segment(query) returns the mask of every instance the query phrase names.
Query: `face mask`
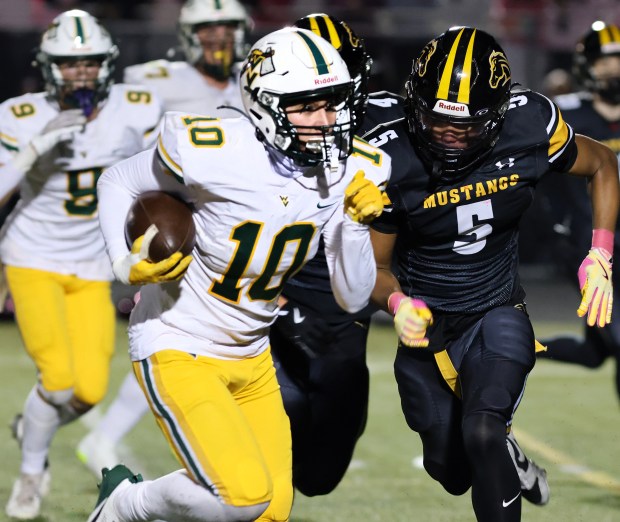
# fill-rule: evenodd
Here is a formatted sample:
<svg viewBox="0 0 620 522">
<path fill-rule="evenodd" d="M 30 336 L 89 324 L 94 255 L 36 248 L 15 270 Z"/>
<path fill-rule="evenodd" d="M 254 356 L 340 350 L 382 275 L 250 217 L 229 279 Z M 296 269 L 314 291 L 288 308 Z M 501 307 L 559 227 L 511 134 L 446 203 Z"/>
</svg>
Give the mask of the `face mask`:
<svg viewBox="0 0 620 522">
<path fill-rule="evenodd" d="M 620 105 L 620 77 L 616 77 L 614 78 L 609 78 L 605 80 L 601 80 L 597 82 L 597 87 L 595 92 L 601 97 L 604 101 L 613 105 Z"/>
</svg>

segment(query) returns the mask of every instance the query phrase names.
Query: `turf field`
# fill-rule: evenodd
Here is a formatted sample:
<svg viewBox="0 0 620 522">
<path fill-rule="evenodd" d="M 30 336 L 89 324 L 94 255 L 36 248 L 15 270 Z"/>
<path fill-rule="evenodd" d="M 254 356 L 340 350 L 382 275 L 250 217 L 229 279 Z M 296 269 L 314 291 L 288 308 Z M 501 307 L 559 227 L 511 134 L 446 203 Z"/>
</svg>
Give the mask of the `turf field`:
<svg viewBox="0 0 620 522">
<path fill-rule="evenodd" d="M 552 492 L 551 504 L 541 509 L 524 503 L 523 521 L 583 521 L 610 522 L 620 520 L 620 416 L 612 382 L 612 366 L 607 364 L 603 369 L 592 371 L 540 360 L 529 381 L 525 397 L 516 417 L 517 435 L 524 449 L 548 470 Z M 337 490 L 327 497 L 308 498 L 298 495 L 291 519 L 296 522 L 359 521 L 414 521 L 453 522 L 474 520 L 468 494 L 459 498 L 450 497 L 413 462 L 421 454 L 417 436 L 408 430 L 402 417 L 391 367 L 395 338 L 391 327 L 378 324 L 371 329 L 369 345 L 369 363 L 372 374 L 370 415 L 367 429 L 358 446 L 353 465 Z M 97 496 L 96 481 L 74 455 L 75 444 L 86 431 L 84 424 L 77 422 L 60 431 L 51 451 L 52 491 L 44 502 L 44 515 L 36 520 L 62 522 L 85 521 Z M 1 353 L 0 365 L 3 399 L 0 403 L 0 423 L 6 426 L 19 409 L 34 379 L 33 365 L 23 351 L 18 333 L 13 322 L 0 322 Z M 177 468 L 153 421 L 149 416 L 127 438 L 128 462 L 137 464 L 136 470 L 151 478 Z M 18 465 L 19 454 L 7 428 L 0 430 L 0 520 L 6 520 L 4 508 Z M 129 367 L 123 321 L 118 323 L 117 350 L 113 365 L 112 391 L 116 390 Z M 535 323 L 538 337 L 572 328 L 562 323 Z"/>
</svg>

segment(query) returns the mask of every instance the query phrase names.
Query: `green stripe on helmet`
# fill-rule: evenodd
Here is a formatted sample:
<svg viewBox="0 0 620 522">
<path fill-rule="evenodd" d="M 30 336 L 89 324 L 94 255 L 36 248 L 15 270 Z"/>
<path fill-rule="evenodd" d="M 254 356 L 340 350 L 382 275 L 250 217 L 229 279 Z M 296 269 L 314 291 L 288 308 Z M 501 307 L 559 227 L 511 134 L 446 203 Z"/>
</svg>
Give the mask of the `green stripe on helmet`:
<svg viewBox="0 0 620 522">
<path fill-rule="evenodd" d="M 317 45 L 306 35 L 299 31 L 297 33 L 304 41 L 308 47 L 312 55 L 315 62 L 315 66 L 318 74 L 320 75 L 329 73 L 329 67 L 323 55 Z"/>
</svg>

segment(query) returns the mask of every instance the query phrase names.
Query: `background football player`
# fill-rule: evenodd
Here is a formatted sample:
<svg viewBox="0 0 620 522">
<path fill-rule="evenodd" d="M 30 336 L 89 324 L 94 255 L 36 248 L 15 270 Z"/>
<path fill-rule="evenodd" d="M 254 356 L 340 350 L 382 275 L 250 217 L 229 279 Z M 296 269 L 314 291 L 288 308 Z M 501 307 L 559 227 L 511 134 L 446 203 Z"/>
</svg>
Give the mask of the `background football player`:
<svg viewBox="0 0 620 522">
<path fill-rule="evenodd" d="M 142 150 L 154 140 L 154 129 L 163 112 L 162 106 L 148 89 L 137 90 L 123 85 L 112 85 L 112 75 L 118 51 L 109 34 L 94 17 L 83 11 L 73 10 L 60 14 L 43 34 L 36 58 L 48 91 L 9 99 L 0 106 L 0 136 L 4 147 L 0 148 L 0 199 L 4 199 L 16 189 L 22 197 L 1 232 L 0 253 L 15 306 L 17 323 L 26 349 L 36 366 L 38 378 L 24 405 L 23 416 L 16 419 L 15 428 L 22 450 L 20 473 L 6 507 L 6 514 L 16 519 L 30 519 L 39 515 L 41 499 L 49 490 L 48 449 L 58 428 L 83 414 L 104 397 L 108 385 L 109 362 L 113 352 L 115 314 L 110 295 L 110 282 L 113 276 L 97 220 L 98 205 L 96 183 L 103 169 Z"/>
<path fill-rule="evenodd" d="M 128 67 L 124 71 L 124 82 L 142 84 L 152 88 L 163 100 L 167 110 L 187 111 L 217 117 L 238 116 L 238 112 L 217 108 L 223 106 L 231 106 L 243 109 L 238 83 L 239 63 L 244 59 L 247 52 L 246 35 L 250 21 L 244 6 L 236 0 L 188 0 L 181 8 L 178 23 L 178 33 L 185 61 L 158 60 Z"/>
<path fill-rule="evenodd" d="M 561 96 L 556 99 L 565 119 L 575 131 L 605 143 L 616 153 L 620 155 L 620 27 L 598 21 L 578 43 L 574 55 L 574 68 L 575 78 L 586 91 Z M 580 262 L 579 255 L 591 239 L 592 212 L 588 202 L 586 182 L 581 179 L 568 179 L 550 186 L 546 193 L 547 207 L 551 209 L 559 241 L 554 247 L 554 258 L 563 272 L 570 277 L 571 282 L 577 284 L 574 274 Z M 616 360 L 615 384 L 617 393 L 620 397 L 620 321 L 616 320 L 603 328 L 592 327 L 585 323 L 584 337 L 563 336 L 543 341 L 547 348 L 547 352 L 541 352 L 537 356 L 575 363 L 592 368 L 600 367 L 607 358 L 612 357 Z M 619 316 L 620 296 L 615 295 L 613 310 L 617 320 Z M 613 277 L 615 289 L 619 288 L 616 273 Z M 617 259 L 618 233 L 616 229 L 616 255 Z M 557 197 L 558 192 L 566 197 Z"/>
<path fill-rule="evenodd" d="M 143 84 L 156 92 L 163 101 L 166 110 L 187 111 L 213 117 L 239 116 L 238 112 L 223 107 L 243 108 L 238 81 L 239 64 L 246 54 L 246 32 L 250 23 L 246 10 L 237 0 L 190 0 L 182 6 L 179 17 L 179 38 L 186 60 L 178 61 L 158 60 L 125 68 L 124 81 L 129 84 Z M 134 376 L 130 372 L 123 382 L 116 396 L 106 412 L 93 429 L 78 443 L 76 455 L 96 476 L 100 476 L 101 469 L 121 462 L 118 449 L 120 441 L 138 422 L 148 410 L 148 406 Z"/>
<path fill-rule="evenodd" d="M 373 223 L 371 233 L 379 274 L 372 300 L 392 315 L 400 341 L 394 368 L 407 425 L 421 436 L 425 470 L 451 494 L 460 496 L 470 489 L 475 516 L 480 521 L 518 521 L 521 517 L 521 497 L 526 495 L 540 505 L 547 501 L 546 478 L 533 467 L 519 467 L 522 458 L 506 435 L 524 391 L 526 379 L 535 362 L 535 340 L 518 275 L 518 222 L 531 202 L 533 191 L 541 176 L 567 172 L 591 179 L 595 231 L 590 250 L 579 271 L 584 291 L 578 314 L 588 316 L 588 323 L 603 326 L 611 320 L 611 253 L 619 199 L 617 160 L 610 148 L 583 136 L 575 136 L 555 105 L 544 96 L 518 87 L 511 88 L 510 66 L 502 49 L 491 35 L 473 28 L 454 27 L 428 43 L 415 61 L 407 85 L 407 107 L 398 121 L 379 126 L 364 137 L 392 156 L 393 174 L 387 192 L 393 206 Z M 398 264 L 397 275 L 391 271 L 394 254 Z"/>
<path fill-rule="evenodd" d="M 136 374 L 158 423 L 184 469 L 144 483 L 123 465 L 104 471 L 100 497 L 89 520 L 135 521 L 156 519 L 205 521 L 288 520 L 293 500 L 290 430 L 270 353 L 268 331 L 278 312 L 277 300 L 285 280 L 317 252 L 319 237 L 323 236 L 333 292 L 342 307 L 353 313 L 366 306 L 376 275 L 367 222 L 383 210 L 382 195 L 377 185 L 384 185 L 390 173 L 390 159 L 352 135 L 353 83 L 339 53 L 327 42 L 308 30 L 287 28 L 268 35 L 255 44 L 244 65 L 240 81 L 247 118 L 220 119 L 174 112 L 166 114 L 156 150 L 148 150 L 107 170 L 98 182 L 102 227 L 115 274 L 123 282 L 146 284 L 129 321 L 130 353 Z M 146 260 L 147 237 L 141 236 L 128 253 L 123 231 L 126 212 L 137 194 L 154 189 L 176 193 L 196 206 L 197 244 L 192 257 L 177 253 L 157 264 Z"/>
<path fill-rule="evenodd" d="M 285 284 L 280 301 L 281 310 L 270 332 L 272 353 L 286 411 L 290 419 L 293 445 L 293 481 L 296 488 L 307 496 L 327 494 L 335 488 L 344 475 L 351 461 L 356 442 L 364 430 L 368 411 L 369 375 L 365 358 L 366 343 L 372 307 L 367 307 L 354 314 L 347 313 L 337 304 L 332 292 L 322 241 L 316 256 Z M 347 24 L 325 14 L 313 14 L 298 20 L 294 25 L 312 31 L 331 43 L 338 51 L 345 62 L 354 82 L 354 130 L 360 125 L 366 109 L 371 60 L 363 43 Z"/>
</svg>

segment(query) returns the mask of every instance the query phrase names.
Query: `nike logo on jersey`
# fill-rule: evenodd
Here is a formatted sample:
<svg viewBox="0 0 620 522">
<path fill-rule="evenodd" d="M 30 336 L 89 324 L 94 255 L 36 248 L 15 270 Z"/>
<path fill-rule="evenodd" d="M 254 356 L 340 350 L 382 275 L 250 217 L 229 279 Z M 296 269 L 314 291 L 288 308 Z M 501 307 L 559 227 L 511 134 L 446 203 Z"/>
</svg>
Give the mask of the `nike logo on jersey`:
<svg viewBox="0 0 620 522">
<path fill-rule="evenodd" d="M 498 167 L 498 170 L 502 170 L 504 167 L 508 167 L 509 168 L 514 166 L 514 158 L 509 158 L 507 163 L 503 163 L 500 161 L 494 164 Z"/>
<path fill-rule="evenodd" d="M 515 497 L 508 501 L 503 500 L 502 503 L 503 508 L 505 508 L 511 505 L 521 494 L 521 492 L 519 492 Z"/>
<path fill-rule="evenodd" d="M 317 208 L 322 209 L 330 207 L 338 203 L 338 201 L 334 201 L 326 204 L 317 203 Z"/>
<path fill-rule="evenodd" d="M 294 308 L 293 311 L 293 321 L 295 324 L 299 324 L 305 320 L 305 316 L 303 316 L 298 308 Z"/>
</svg>

